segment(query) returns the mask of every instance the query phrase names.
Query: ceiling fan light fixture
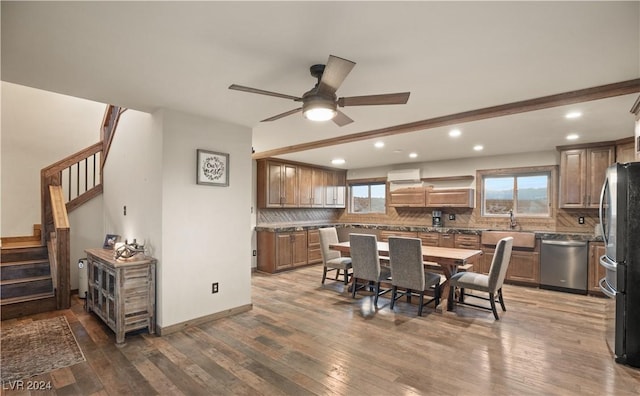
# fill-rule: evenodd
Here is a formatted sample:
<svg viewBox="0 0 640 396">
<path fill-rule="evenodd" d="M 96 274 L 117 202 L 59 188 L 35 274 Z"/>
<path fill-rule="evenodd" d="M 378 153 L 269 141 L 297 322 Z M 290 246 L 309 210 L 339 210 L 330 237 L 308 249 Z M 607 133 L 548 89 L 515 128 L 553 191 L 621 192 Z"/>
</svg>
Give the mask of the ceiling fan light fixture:
<svg viewBox="0 0 640 396">
<path fill-rule="evenodd" d="M 303 105 L 303 113 L 306 118 L 313 121 L 327 121 L 333 119 L 337 113 L 337 106 L 334 99 L 325 98 L 318 95 L 313 96 L 309 95 L 305 95 Z"/>
</svg>

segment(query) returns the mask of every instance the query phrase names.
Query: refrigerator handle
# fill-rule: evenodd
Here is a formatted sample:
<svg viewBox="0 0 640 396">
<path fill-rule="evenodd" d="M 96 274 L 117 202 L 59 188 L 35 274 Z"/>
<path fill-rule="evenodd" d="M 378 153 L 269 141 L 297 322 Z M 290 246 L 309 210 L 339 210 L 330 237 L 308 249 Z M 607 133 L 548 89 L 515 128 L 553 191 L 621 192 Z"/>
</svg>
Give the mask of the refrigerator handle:
<svg viewBox="0 0 640 396">
<path fill-rule="evenodd" d="M 604 182 L 601 190 L 599 208 L 599 214 L 600 226 L 603 238 L 604 244 L 606 246 L 608 246 L 608 236 L 607 236 L 604 228 L 603 215 L 604 214 L 603 207 L 605 195 L 606 188 L 608 183 L 608 178 L 606 178 Z"/>
</svg>

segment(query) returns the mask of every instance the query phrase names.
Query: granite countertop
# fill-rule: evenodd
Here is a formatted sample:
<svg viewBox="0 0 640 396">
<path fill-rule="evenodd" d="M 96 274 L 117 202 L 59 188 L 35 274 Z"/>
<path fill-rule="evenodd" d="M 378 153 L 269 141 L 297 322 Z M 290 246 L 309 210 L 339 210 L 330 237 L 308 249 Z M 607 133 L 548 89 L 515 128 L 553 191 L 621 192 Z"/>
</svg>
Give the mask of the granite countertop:
<svg viewBox="0 0 640 396">
<path fill-rule="evenodd" d="M 430 226 L 400 225 L 372 224 L 348 223 L 303 223 L 289 224 L 279 223 L 277 224 L 263 224 L 255 227 L 255 231 L 278 232 L 287 232 L 311 230 L 327 227 L 345 228 L 349 227 L 353 228 L 372 229 L 392 231 L 427 232 L 454 233 L 462 234 L 479 235 L 484 231 L 489 229 L 479 228 L 434 227 Z M 579 233 L 546 231 L 512 231 L 515 232 L 534 232 L 536 239 L 595 241 L 602 241 L 602 237 L 589 233 Z M 506 229 L 501 231 L 511 231 Z"/>
</svg>

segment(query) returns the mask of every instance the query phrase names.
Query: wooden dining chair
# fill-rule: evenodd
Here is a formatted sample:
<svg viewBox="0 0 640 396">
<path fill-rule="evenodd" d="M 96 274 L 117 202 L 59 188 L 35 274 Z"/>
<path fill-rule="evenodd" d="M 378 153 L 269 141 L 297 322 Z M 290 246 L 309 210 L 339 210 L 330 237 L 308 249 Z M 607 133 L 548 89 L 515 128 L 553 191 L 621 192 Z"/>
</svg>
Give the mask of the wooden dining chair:
<svg viewBox="0 0 640 396">
<path fill-rule="evenodd" d="M 503 311 L 506 311 L 503 298 L 502 287 L 510 260 L 513 244 L 513 237 L 507 237 L 498 241 L 489 271 L 488 275 L 471 272 L 460 272 L 452 276 L 450 280 L 450 285 L 453 289 L 453 295 L 455 296 L 456 287 L 460 289 L 457 303 L 471 306 L 492 311 L 496 320 L 500 320 L 498 314 L 496 307 L 496 297 Z M 468 294 L 466 297 L 472 297 L 490 301 L 490 307 L 470 303 L 465 300 L 465 289 L 472 289 L 490 294 L 488 298 L 474 294 Z"/>
<path fill-rule="evenodd" d="M 352 261 L 350 257 L 342 257 L 340 252 L 335 250 L 330 249 L 330 245 L 339 242 L 336 227 L 328 227 L 326 228 L 320 228 L 319 232 L 321 251 L 321 255 L 323 263 L 323 269 L 322 284 L 324 284 L 329 271 L 336 271 L 335 278 L 337 281 L 342 271 L 344 275 L 344 284 L 347 285 L 349 280 L 349 272 L 352 267 Z"/>
<path fill-rule="evenodd" d="M 357 290 L 373 287 L 374 297 L 374 306 L 377 307 L 377 303 L 379 296 L 391 291 L 391 289 L 380 289 L 380 285 L 381 281 L 386 281 L 390 278 L 391 274 L 389 269 L 380 265 L 380 259 L 377 246 L 377 239 L 375 235 L 359 234 L 350 234 L 350 251 L 352 262 L 353 273 L 352 298 L 355 298 Z M 363 281 L 359 286 L 358 281 Z"/>
<path fill-rule="evenodd" d="M 412 295 L 419 295 L 418 316 L 422 316 L 423 307 L 428 304 L 434 301 L 436 307 L 439 303 L 440 297 L 440 275 L 425 270 L 422 253 L 422 243 L 421 239 L 415 238 L 389 237 L 389 255 L 391 271 L 392 295 L 390 308 L 393 310 L 395 301 L 403 296 L 407 296 L 407 302 L 411 302 Z M 424 302 L 424 295 L 426 291 L 433 288 L 434 298 Z"/>
</svg>

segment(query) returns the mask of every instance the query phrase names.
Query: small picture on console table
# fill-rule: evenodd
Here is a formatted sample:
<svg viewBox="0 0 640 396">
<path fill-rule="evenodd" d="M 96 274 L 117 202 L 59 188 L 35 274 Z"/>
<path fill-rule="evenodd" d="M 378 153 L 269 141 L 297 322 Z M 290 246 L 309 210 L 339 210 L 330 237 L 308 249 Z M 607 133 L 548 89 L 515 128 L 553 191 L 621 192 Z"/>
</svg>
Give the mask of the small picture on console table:
<svg viewBox="0 0 640 396">
<path fill-rule="evenodd" d="M 197 149 L 197 184 L 217 186 L 229 186 L 229 154 Z"/>
<path fill-rule="evenodd" d="M 119 239 L 120 237 L 119 235 L 111 234 L 107 234 L 104 241 L 103 248 L 108 249 L 114 249 L 116 243 Z"/>
</svg>

